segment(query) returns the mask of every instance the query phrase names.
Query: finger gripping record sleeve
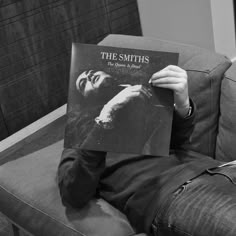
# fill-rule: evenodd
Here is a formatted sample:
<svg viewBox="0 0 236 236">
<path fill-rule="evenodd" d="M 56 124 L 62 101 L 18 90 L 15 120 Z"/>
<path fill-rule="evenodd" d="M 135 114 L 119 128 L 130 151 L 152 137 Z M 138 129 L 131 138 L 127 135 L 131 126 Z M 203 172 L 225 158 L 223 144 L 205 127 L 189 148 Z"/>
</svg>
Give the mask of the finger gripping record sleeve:
<svg viewBox="0 0 236 236">
<path fill-rule="evenodd" d="M 69 87 L 67 111 L 67 122 L 65 131 L 64 148 L 79 148 L 89 150 L 150 155 L 156 155 L 167 156 L 169 152 L 170 141 L 173 113 L 173 92 L 168 89 L 159 88 L 148 82 L 152 75 L 170 65 L 177 65 L 178 59 L 178 53 L 155 51 L 133 49 L 93 45 L 89 44 L 73 43 L 72 45 Z"/>
</svg>

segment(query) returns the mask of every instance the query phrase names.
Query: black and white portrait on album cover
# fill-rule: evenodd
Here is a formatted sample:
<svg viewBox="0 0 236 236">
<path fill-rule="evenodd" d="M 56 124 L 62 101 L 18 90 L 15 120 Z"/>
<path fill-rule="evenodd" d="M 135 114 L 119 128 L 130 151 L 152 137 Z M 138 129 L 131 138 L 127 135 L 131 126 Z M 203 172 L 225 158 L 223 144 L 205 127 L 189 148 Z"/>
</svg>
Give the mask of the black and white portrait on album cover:
<svg viewBox="0 0 236 236">
<path fill-rule="evenodd" d="M 72 49 L 70 76 L 69 91 L 67 114 L 67 121 L 64 146 L 74 148 L 81 148 L 89 150 L 94 150 L 123 153 L 135 153 L 149 155 L 168 155 L 172 122 L 173 108 L 173 95 L 170 90 L 154 87 L 149 84 L 149 80 L 153 74 L 170 64 L 177 64 L 178 54 L 172 53 L 110 47 L 74 43 Z"/>
</svg>

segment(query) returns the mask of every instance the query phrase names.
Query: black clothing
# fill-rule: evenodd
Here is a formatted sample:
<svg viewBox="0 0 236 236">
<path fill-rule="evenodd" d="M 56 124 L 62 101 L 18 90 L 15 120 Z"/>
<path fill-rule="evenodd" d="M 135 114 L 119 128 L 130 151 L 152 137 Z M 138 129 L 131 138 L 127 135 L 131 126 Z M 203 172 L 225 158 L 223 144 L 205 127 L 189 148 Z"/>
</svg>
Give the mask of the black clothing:
<svg viewBox="0 0 236 236">
<path fill-rule="evenodd" d="M 182 118 L 175 114 L 173 119 L 170 157 L 143 155 L 119 154 L 109 153 L 98 151 L 89 151 L 78 149 L 65 149 L 62 154 L 61 160 L 58 171 L 60 193 L 63 201 L 77 207 L 82 207 L 99 191 L 100 196 L 125 213 L 132 225 L 136 228 L 138 232 L 149 232 L 157 211 L 159 211 L 169 195 L 181 185 L 190 179 L 196 177 L 208 168 L 217 166 L 219 163 L 211 158 L 189 151 L 181 149 L 185 143 L 189 141 L 194 125 L 194 120 L 195 112 L 188 118 Z"/>
</svg>

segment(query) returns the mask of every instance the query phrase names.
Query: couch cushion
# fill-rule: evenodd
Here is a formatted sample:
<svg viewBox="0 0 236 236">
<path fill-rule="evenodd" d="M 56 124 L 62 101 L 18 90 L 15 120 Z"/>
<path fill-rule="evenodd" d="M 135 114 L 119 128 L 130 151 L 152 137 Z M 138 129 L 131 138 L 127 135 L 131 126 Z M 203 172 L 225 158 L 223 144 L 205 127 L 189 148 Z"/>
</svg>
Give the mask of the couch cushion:
<svg viewBox="0 0 236 236">
<path fill-rule="evenodd" d="M 179 53 L 179 61 L 178 65 L 187 71 L 189 78 L 189 85 L 190 95 L 197 105 L 196 125 L 193 134 L 190 145 L 185 147 L 195 151 L 197 151 L 207 155 L 214 156 L 215 150 L 216 138 L 218 127 L 219 106 L 220 90 L 221 81 L 224 73 L 231 64 L 230 60 L 223 56 L 198 47 L 151 38 L 145 37 L 117 35 L 110 35 L 101 42 L 102 45 L 123 47 L 162 51 L 177 52 Z"/>
<path fill-rule="evenodd" d="M 62 205 L 55 177 L 59 161 L 63 146 L 63 141 L 59 141 L 45 148 L 21 158 L 7 163 L 0 167 L 0 207 L 1 212 L 18 225 L 23 228 L 31 234 L 40 236 L 44 235 L 57 236 L 64 235 L 68 236 L 75 235 L 91 236 L 95 235 L 108 236 L 124 236 L 133 235 L 134 231 L 128 222 L 125 216 L 102 199 L 94 199 L 84 208 L 80 210 L 66 208 Z"/>
<path fill-rule="evenodd" d="M 226 161 L 236 160 L 236 63 L 234 63 L 225 74 L 225 76 L 222 82 L 221 90 L 220 107 L 220 111 L 221 113 L 219 123 L 219 132 L 217 138 L 216 155 L 216 159 Z"/>
</svg>

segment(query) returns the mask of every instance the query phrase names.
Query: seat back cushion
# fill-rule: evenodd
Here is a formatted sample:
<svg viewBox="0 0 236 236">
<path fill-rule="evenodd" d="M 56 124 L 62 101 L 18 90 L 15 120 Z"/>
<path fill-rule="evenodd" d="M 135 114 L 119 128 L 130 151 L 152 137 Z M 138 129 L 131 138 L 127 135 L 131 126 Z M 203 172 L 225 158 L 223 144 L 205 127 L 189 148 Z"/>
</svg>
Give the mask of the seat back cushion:
<svg viewBox="0 0 236 236">
<path fill-rule="evenodd" d="M 161 40 L 152 38 L 135 36 L 113 35 L 109 35 L 100 43 L 103 45 L 118 47 L 132 48 L 161 51 L 175 52 L 179 52 L 179 60 L 178 65 L 187 71 L 189 82 L 189 92 L 197 107 L 196 125 L 192 136 L 190 144 L 186 145 L 186 148 L 211 156 L 214 156 L 215 152 L 216 138 L 218 127 L 219 106 L 220 90 L 221 81 L 226 70 L 231 64 L 230 60 L 223 56 L 209 51 L 205 49 L 193 46 Z"/>
<path fill-rule="evenodd" d="M 219 130 L 217 138 L 216 155 L 216 159 L 224 161 L 231 161 L 236 159 L 236 63 L 233 64 L 227 71 L 222 82 L 221 92 L 220 105 L 220 113 L 221 113 L 219 121 Z"/>
<path fill-rule="evenodd" d="M 63 147 L 63 141 L 59 141 L 45 148 L 13 161 L 0 166 L 0 204 L 2 213 L 26 231 L 36 236 L 48 235 L 53 236 L 96 236 L 100 235 L 105 236 L 123 236 L 134 235 L 134 232 L 124 215 L 102 199 L 93 199 L 87 206 L 80 210 L 67 208 L 62 205 L 57 184 L 56 177 L 57 168 Z"/>
</svg>

